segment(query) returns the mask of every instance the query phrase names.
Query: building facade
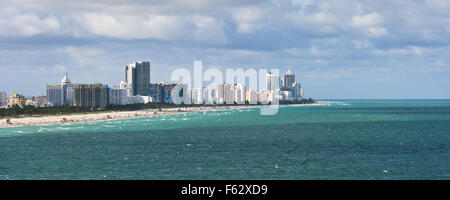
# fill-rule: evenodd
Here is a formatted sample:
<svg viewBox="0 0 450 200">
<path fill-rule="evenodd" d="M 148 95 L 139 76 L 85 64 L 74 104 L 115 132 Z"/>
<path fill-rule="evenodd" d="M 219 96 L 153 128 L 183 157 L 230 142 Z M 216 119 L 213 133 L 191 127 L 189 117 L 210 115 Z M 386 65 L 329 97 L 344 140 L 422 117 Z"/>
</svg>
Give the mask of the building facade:
<svg viewBox="0 0 450 200">
<path fill-rule="evenodd" d="M 68 77 L 67 72 L 64 77 L 61 81 L 61 104 L 64 105 L 73 105 L 74 103 L 74 87 L 75 85 L 71 83 L 70 79 Z"/>
<path fill-rule="evenodd" d="M 230 84 L 224 83 L 220 83 L 222 84 L 217 84 L 215 90 L 215 103 L 218 104 L 234 104 L 234 87 Z"/>
<path fill-rule="evenodd" d="M 74 104 L 78 106 L 85 107 L 102 108 L 108 106 L 109 104 L 110 97 L 109 96 L 109 91 L 110 91 L 107 85 L 99 84 L 81 84 L 74 87 Z"/>
<path fill-rule="evenodd" d="M 60 85 L 47 85 L 46 90 L 46 94 L 49 107 L 50 106 L 58 106 L 62 105 L 62 90 Z"/>
<path fill-rule="evenodd" d="M 205 103 L 203 101 L 203 93 L 202 88 L 192 88 L 191 91 L 191 100 L 192 104 L 201 104 Z"/>
<path fill-rule="evenodd" d="M 234 87 L 234 102 L 238 104 L 245 104 L 246 98 L 246 89 L 244 85 L 240 84 L 235 84 Z"/>
<path fill-rule="evenodd" d="M 128 92 L 126 88 L 115 87 L 110 89 L 110 99 L 109 101 L 111 105 L 125 105 L 130 103 L 129 100 L 128 96 Z"/>
<path fill-rule="evenodd" d="M 129 65 L 125 67 L 125 81 L 130 89 L 130 96 L 134 96 L 138 95 L 143 96 L 149 96 L 150 88 L 150 62 L 143 61 L 145 62 L 137 62 L 130 64 Z"/>
<path fill-rule="evenodd" d="M 285 75 L 284 74 L 283 83 L 283 87 L 289 87 L 293 86 L 293 85 L 295 82 L 295 75 L 293 74 L 292 73 L 289 69 Z"/>
<path fill-rule="evenodd" d="M 10 106 L 24 106 L 26 102 L 26 100 L 22 94 L 19 94 L 14 92 L 14 94 L 13 92 L 10 98 Z"/>
<path fill-rule="evenodd" d="M 266 76 L 266 90 L 269 91 L 275 91 L 279 89 L 280 87 L 280 77 L 277 75 L 273 74 L 270 72 L 268 72 Z"/>
<path fill-rule="evenodd" d="M 250 104 L 257 104 L 258 100 L 258 94 L 256 90 L 247 90 L 246 93 L 246 101 Z"/>
<path fill-rule="evenodd" d="M 8 104 L 8 100 L 7 93 L 5 92 L 0 92 L 0 107 L 6 107 Z"/>
</svg>

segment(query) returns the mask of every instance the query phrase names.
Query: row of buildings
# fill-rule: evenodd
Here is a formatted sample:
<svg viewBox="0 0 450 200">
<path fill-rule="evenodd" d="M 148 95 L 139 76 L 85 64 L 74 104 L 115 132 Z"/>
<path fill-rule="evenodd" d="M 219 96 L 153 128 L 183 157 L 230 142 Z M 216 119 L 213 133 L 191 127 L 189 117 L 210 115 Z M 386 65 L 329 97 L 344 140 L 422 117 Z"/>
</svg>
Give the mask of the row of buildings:
<svg viewBox="0 0 450 200">
<path fill-rule="evenodd" d="M 6 92 L 0 92 L 0 108 L 6 108 L 14 106 L 20 106 L 20 107 L 29 105 L 39 107 L 46 107 L 47 105 L 47 97 L 43 95 L 29 98 L 25 98 L 22 94 L 16 93 L 15 92 L 10 95 L 12 96 L 7 96 Z"/>
<path fill-rule="evenodd" d="M 59 84 L 55 85 L 47 85 L 46 90 L 46 96 L 43 95 L 29 99 L 25 99 L 22 95 L 13 93 L 11 97 L 7 97 L 6 93 L 0 93 L 0 106 L 6 107 L 7 106 L 17 105 L 21 106 L 28 105 L 33 105 L 38 107 L 51 106 L 73 105 L 87 107 L 105 107 L 109 105 L 124 105 L 128 104 L 156 102 L 173 103 L 175 96 L 182 97 L 184 104 L 243 104 L 247 103 L 252 104 L 272 102 L 276 98 L 279 100 L 289 101 L 300 100 L 303 98 L 303 90 L 300 84 L 295 81 L 295 76 L 289 69 L 281 80 L 279 76 L 269 72 L 266 76 L 266 86 L 265 90 L 258 90 L 246 89 L 245 85 L 239 84 L 220 83 L 213 88 L 194 88 L 190 89 L 185 85 L 174 83 L 161 82 L 155 83 L 150 83 L 150 62 L 136 62 L 125 66 L 124 80 L 118 85 L 111 87 L 105 84 L 96 83 L 92 84 L 85 84 L 73 83 L 69 78 L 67 72 Z M 177 85 L 181 85 L 181 90 L 173 91 Z"/>
</svg>

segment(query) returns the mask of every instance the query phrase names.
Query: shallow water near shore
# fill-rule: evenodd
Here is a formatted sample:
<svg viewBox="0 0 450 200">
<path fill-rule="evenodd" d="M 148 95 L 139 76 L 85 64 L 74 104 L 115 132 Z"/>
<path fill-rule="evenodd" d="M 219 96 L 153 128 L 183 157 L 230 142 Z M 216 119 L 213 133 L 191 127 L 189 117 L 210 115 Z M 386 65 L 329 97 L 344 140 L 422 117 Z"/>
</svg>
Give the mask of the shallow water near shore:
<svg viewBox="0 0 450 200">
<path fill-rule="evenodd" d="M 0 128 L 0 179 L 450 179 L 450 100 L 339 100 L 326 102 L 331 106 L 281 106 L 278 114 L 273 116 L 260 116 L 258 108 L 183 113 L 179 114 L 105 121 L 7 128 Z"/>
</svg>

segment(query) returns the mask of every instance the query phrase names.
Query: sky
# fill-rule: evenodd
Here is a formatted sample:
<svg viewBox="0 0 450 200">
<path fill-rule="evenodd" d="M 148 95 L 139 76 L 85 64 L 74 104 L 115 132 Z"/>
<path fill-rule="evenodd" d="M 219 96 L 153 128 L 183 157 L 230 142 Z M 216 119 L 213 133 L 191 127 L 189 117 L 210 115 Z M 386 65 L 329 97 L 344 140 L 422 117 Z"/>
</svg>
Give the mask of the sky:
<svg viewBox="0 0 450 200">
<path fill-rule="evenodd" d="M 151 62 L 151 82 L 168 81 L 173 70 L 180 68 L 193 69 L 193 60 L 202 60 L 204 70 L 210 68 L 279 69 L 282 75 L 289 69 L 296 75 L 296 80 L 303 85 L 305 96 L 315 98 L 346 99 L 386 98 L 391 99 L 450 99 L 450 0 L 407 0 L 403 1 L 377 0 L 229 0 L 218 1 L 198 0 L 95 0 L 0 0 L 0 91 L 19 92 L 28 95 L 45 94 L 46 84 L 58 84 L 67 71 L 72 82 L 83 83 L 92 83 L 96 82 L 117 85 L 124 79 L 124 66 L 133 62 L 143 60 Z"/>
</svg>

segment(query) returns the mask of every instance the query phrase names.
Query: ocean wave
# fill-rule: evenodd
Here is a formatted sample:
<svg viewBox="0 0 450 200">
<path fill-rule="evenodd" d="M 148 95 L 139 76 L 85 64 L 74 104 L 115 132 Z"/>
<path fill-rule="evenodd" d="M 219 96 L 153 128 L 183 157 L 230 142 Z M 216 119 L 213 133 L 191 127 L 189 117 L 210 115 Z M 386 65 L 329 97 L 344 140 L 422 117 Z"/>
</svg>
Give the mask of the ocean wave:
<svg viewBox="0 0 450 200">
<path fill-rule="evenodd" d="M 347 106 L 351 105 L 351 104 L 343 102 L 335 101 L 318 101 L 318 103 L 320 103 L 332 105 L 338 105 Z"/>
</svg>

